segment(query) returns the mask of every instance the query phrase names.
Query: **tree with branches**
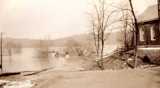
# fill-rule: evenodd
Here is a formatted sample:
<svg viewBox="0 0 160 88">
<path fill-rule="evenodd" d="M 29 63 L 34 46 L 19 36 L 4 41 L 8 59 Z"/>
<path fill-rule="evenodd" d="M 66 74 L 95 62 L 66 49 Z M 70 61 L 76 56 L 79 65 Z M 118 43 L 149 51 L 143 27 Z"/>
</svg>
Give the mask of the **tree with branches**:
<svg viewBox="0 0 160 88">
<path fill-rule="evenodd" d="M 128 49 L 128 43 L 132 44 L 131 45 L 135 50 L 136 53 L 137 47 L 138 31 L 138 25 L 134 10 L 132 2 L 132 0 L 129 0 L 129 6 L 130 8 L 116 7 L 114 10 L 110 11 L 107 10 L 108 5 L 106 4 L 105 0 L 98 0 L 93 6 L 93 13 L 90 15 L 92 19 L 91 20 L 92 32 L 94 40 L 94 43 L 98 60 L 97 59 L 97 64 L 102 70 L 104 69 L 103 62 L 103 58 L 104 46 L 106 38 L 105 33 L 106 35 L 106 30 L 118 29 L 122 28 L 124 33 L 124 44 Z M 128 30 L 129 29 L 132 34 L 130 42 L 127 38 Z M 113 18 L 113 14 L 115 14 L 116 13 L 120 15 L 120 16 L 115 19 Z M 117 27 L 117 23 L 122 24 L 118 26 Z M 135 63 L 136 65 L 136 61 L 135 59 Z"/>
<path fill-rule="evenodd" d="M 134 9 L 132 0 L 128 0 L 129 4 L 128 3 L 129 7 L 129 9 L 127 5 L 127 8 L 121 7 L 123 8 L 119 7 L 117 8 L 119 9 L 124 13 L 126 14 L 123 14 L 124 30 L 125 33 L 123 34 L 125 35 L 124 38 L 124 42 L 126 46 L 124 47 L 127 47 L 127 38 L 126 40 L 127 36 L 126 38 L 127 32 L 126 34 L 127 24 L 129 26 L 131 30 L 130 30 L 132 33 L 132 40 L 130 41 L 132 45 L 133 48 L 131 48 L 135 50 L 134 56 L 136 57 L 134 57 L 135 61 L 135 66 L 133 67 L 136 67 L 137 61 L 137 53 L 136 55 L 137 51 L 138 40 L 139 30 L 139 29 L 137 20 L 135 10 Z M 128 19 L 129 16 L 130 19 Z"/>
<path fill-rule="evenodd" d="M 103 70 L 104 68 L 103 63 L 104 53 L 105 39 L 106 41 L 108 37 L 113 29 L 117 29 L 121 27 L 119 25 L 115 25 L 120 22 L 121 22 L 121 20 L 113 17 L 114 15 L 119 13 L 121 11 L 119 11 L 116 9 L 115 9 L 112 11 L 109 10 L 111 9 L 107 7 L 109 7 L 107 3 L 105 1 L 107 0 L 99 0 L 95 1 L 95 2 L 93 6 L 93 12 L 94 13 L 90 14 L 91 20 L 92 31 L 94 42 L 95 47 L 96 51 L 97 59 L 97 64 L 99 68 Z M 120 18 L 119 16 L 118 18 Z"/>
<path fill-rule="evenodd" d="M 94 5 L 94 7 L 93 5 L 94 11 L 96 13 L 91 14 L 92 19 L 91 20 L 92 27 L 92 31 L 94 39 L 94 42 L 96 50 L 97 58 L 98 58 L 97 60 L 97 64 L 99 68 L 103 70 L 104 69 L 103 62 L 103 55 L 105 39 L 105 31 L 107 26 L 106 22 L 107 24 L 106 9 L 106 5 L 105 0 L 97 0 L 97 1 Z"/>
</svg>

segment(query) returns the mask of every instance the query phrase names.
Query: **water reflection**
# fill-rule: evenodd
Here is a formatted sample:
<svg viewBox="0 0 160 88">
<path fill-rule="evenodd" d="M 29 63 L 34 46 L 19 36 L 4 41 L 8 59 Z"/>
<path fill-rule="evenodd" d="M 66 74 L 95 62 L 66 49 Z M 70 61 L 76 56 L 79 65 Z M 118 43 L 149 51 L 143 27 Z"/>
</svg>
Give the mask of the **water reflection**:
<svg viewBox="0 0 160 88">
<path fill-rule="evenodd" d="M 4 56 L 3 61 L 3 71 L 8 72 L 23 71 L 31 71 L 43 69 L 48 67 L 52 67 L 53 65 L 53 61 L 54 57 L 51 55 L 52 54 L 44 51 L 40 51 L 40 49 L 36 48 L 23 48 L 22 47 L 21 52 L 17 52 L 12 50 L 12 54 L 10 55 L 4 55 L 3 58 Z"/>
</svg>

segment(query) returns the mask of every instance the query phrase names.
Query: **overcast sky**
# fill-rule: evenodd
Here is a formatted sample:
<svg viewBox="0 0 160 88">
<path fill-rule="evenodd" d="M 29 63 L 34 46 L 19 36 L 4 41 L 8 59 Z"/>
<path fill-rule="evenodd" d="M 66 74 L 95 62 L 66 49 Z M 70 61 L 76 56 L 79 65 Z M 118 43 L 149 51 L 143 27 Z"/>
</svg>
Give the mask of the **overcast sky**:
<svg viewBox="0 0 160 88">
<path fill-rule="evenodd" d="M 87 0 L 0 0 L 0 31 L 4 31 L 7 36 L 9 36 L 21 38 L 41 38 L 45 37 L 49 35 L 52 39 L 64 37 L 72 35 L 86 32 L 89 30 L 87 24 L 88 22 L 86 13 L 88 8 L 88 4 L 89 4 Z M 156 3 L 156 0 L 133 0 L 134 2 L 134 6 L 138 14 L 142 13 L 143 11 L 148 5 L 152 5 Z M 107 0 L 110 2 L 114 2 L 112 1 L 119 3 L 119 1 L 123 1 L 122 3 L 128 0 Z"/>
</svg>

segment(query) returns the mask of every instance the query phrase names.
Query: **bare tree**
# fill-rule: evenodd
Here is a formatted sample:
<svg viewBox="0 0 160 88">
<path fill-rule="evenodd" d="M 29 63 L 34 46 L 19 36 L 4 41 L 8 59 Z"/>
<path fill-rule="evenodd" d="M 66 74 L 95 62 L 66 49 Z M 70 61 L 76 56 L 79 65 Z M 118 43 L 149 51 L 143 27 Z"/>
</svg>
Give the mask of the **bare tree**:
<svg viewBox="0 0 160 88">
<path fill-rule="evenodd" d="M 118 23 L 116 22 L 120 22 L 120 20 L 115 19 L 112 17 L 113 15 L 114 14 L 120 11 L 115 10 L 111 11 L 106 7 L 110 7 L 106 4 L 105 0 L 97 0 L 97 1 L 93 6 L 93 12 L 95 13 L 90 14 L 91 19 L 92 18 L 91 20 L 92 32 L 94 40 L 94 43 L 97 55 L 97 64 L 99 68 L 103 70 L 104 69 L 103 62 L 104 54 L 103 56 L 104 50 L 105 40 L 107 39 L 110 34 L 111 33 L 106 33 L 106 31 L 111 31 L 113 29 L 119 28 L 119 26 L 115 26 L 115 24 L 113 28 L 113 24 Z M 109 35 L 104 35 L 107 34 Z"/>
<path fill-rule="evenodd" d="M 104 44 L 105 38 L 104 40 L 105 36 L 106 23 L 106 19 L 107 20 L 105 15 L 106 11 L 106 7 L 105 0 L 98 0 L 94 5 L 94 7 L 95 13 L 94 13 L 90 16 L 92 16 L 91 25 L 92 23 L 92 31 L 94 39 L 96 49 L 97 57 L 98 59 L 97 64 L 100 68 L 101 69 L 103 70 L 104 69 L 103 62 L 103 58 Z"/>
<path fill-rule="evenodd" d="M 129 51 L 129 50 L 133 49 L 134 45 L 135 45 L 134 42 L 135 31 L 133 18 L 131 14 L 130 15 L 130 10 L 121 9 L 122 13 L 122 20 L 123 24 L 122 22 L 123 28 L 122 26 L 123 39 L 122 37 L 124 44 L 124 49 L 125 51 Z"/>
<path fill-rule="evenodd" d="M 91 13 L 92 20 L 91 18 L 92 30 L 94 40 L 94 44 L 96 49 L 97 57 L 98 58 L 97 65 L 102 69 L 104 69 L 103 63 L 103 59 L 104 55 L 103 54 L 104 50 L 104 46 L 106 38 L 105 31 L 110 29 L 111 24 L 112 26 L 111 29 L 115 29 L 117 27 L 117 29 L 121 28 L 121 27 L 126 30 L 123 31 L 125 31 L 125 35 L 127 34 L 127 30 L 126 32 L 129 23 L 128 20 L 130 19 L 126 18 L 129 16 L 124 16 L 128 14 L 123 14 L 125 10 L 123 9 L 116 9 L 112 11 L 107 11 L 107 3 L 106 5 L 105 0 L 98 0 L 94 5 L 94 10 L 92 15 Z M 122 13 L 122 16 L 118 17 L 115 19 L 111 16 L 115 13 Z M 123 22 L 124 26 L 120 25 L 121 26 L 116 26 L 114 25 L 113 27 L 113 23 L 114 24 L 119 22 Z M 126 36 L 124 36 L 125 40 L 125 44 L 127 47 L 127 43 L 126 40 L 127 42 Z M 112 21 L 110 20 L 111 18 L 112 20 Z"/>
<path fill-rule="evenodd" d="M 132 2 L 132 0 L 129 0 L 129 9 L 127 8 L 119 7 L 115 7 L 117 8 L 111 11 L 109 11 L 108 12 L 107 7 L 109 7 L 105 2 L 105 0 L 98 0 L 94 5 L 93 12 L 95 12 L 90 15 L 92 19 L 91 18 L 92 30 L 94 41 L 94 43 L 96 50 L 98 60 L 97 62 L 98 66 L 102 69 L 104 69 L 103 62 L 103 55 L 105 40 L 106 40 L 105 31 L 111 29 L 118 29 L 122 28 L 124 33 L 124 44 L 127 49 L 128 50 L 130 46 L 135 49 L 135 53 L 137 51 L 138 33 L 138 25 L 134 10 Z M 113 14 L 116 14 L 114 13 L 118 13 L 117 16 L 119 15 L 119 17 L 116 17 L 116 19 L 113 18 Z M 122 25 L 119 26 L 115 26 L 116 24 L 114 23 L 118 23 Z M 129 37 L 128 35 L 129 33 Z M 136 63 L 136 60 L 135 61 Z"/>
<path fill-rule="evenodd" d="M 123 22 L 124 20 L 124 28 L 125 30 L 127 26 L 126 25 L 130 26 L 132 28 L 129 28 L 133 30 L 131 30 L 132 34 L 132 38 L 131 43 L 133 47 L 135 50 L 135 55 L 134 53 L 135 57 L 135 66 L 136 68 L 137 60 L 137 55 L 136 57 L 137 53 L 136 55 L 137 51 L 138 39 L 139 31 L 138 24 L 134 9 L 133 5 L 132 0 L 128 0 L 129 4 L 129 8 L 130 9 L 126 8 L 121 7 L 123 8 L 118 8 L 121 9 L 123 11 L 128 11 L 126 12 L 130 14 L 129 15 L 125 17 L 124 18 Z M 127 35 L 125 32 L 125 46 L 127 44 L 126 35 Z M 130 20 L 126 19 L 126 17 L 130 17 Z"/>
<path fill-rule="evenodd" d="M 129 4 L 131 9 L 131 13 L 132 13 L 134 21 L 135 33 L 136 37 L 134 38 L 136 38 L 135 45 L 135 68 L 137 64 L 137 53 L 136 55 L 137 51 L 138 39 L 139 31 L 137 19 L 135 13 L 133 5 L 132 0 L 129 0 Z"/>
<path fill-rule="evenodd" d="M 80 42 L 76 41 L 77 40 L 70 38 L 72 39 L 67 40 L 65 44 L 66 49 L 67 47 L 66 52 L 67 52 L 71 55 L 74 55 L 83 56 L 83 47 Z"/>
</svg>

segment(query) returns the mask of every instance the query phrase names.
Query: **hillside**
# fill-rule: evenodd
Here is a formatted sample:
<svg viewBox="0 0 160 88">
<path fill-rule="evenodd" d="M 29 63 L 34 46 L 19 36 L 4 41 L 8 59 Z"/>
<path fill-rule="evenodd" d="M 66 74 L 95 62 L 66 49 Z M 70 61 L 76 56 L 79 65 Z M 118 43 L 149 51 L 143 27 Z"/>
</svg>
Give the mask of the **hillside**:
<svg viewBox="0 0 160 88">
<path fill-rule="evenodd" d="M 46 40 L 30 39 L 26 39 L 10 38 L 6 38 L 4 39 L 5 43 L 5 45 L 8 44 L 12 44 L 17 45 L 23 47 L 38 47 L 42 44 L 49 44 L 49 46 L 55 46 L 62 47 L 67 45 L 65 44 L 71 44 L 69 43 L 75 42 L 79 44 L 85 45 L 88 44 L 94 44 L 93 37 L 91 34 L 78 34 L 80 35 L 75 35 L 64 38 L 62 38 L 54 40 Z M 105 44 L 111 45 L 116 44 L 120 44 L 119 37 L 121 37 L 122 36 L 120 32 L 115 32 L 110 34 L 106 33 L 106 39 Z"/>
</svg>

